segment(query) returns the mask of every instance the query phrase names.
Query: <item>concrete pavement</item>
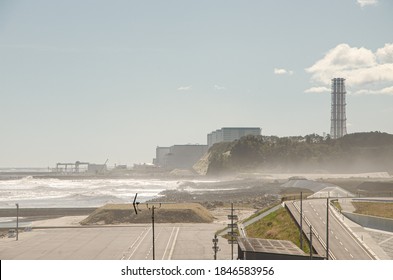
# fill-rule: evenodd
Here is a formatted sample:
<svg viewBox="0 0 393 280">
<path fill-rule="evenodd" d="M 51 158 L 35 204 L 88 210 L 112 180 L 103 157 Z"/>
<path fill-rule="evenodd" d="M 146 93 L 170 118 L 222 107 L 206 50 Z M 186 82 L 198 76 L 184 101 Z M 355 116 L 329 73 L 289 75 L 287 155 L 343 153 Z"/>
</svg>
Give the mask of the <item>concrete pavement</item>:
<svg viewBox="0 0 393 280">
<path fill-rule="evenodd" d="M 130 259 L 147 260 L 152 259 L 152 232 L 150 223 L 137 225 L 119 227 L 111 226 L 105 226 L 93 228 L 80 227 L 70 228 L 54 228 L 34 229 L 30 232 L 20 233 L 18 242 L 13 238 L 0 238 L 0 259 L 7 260 L 18 259 L 29 260 L 44 259 L 65 260 L 69 259 L 76 260 L 111 260 Z M 157 224 L 155 228 L 156 259 L 190 260 L 195 259 L 213 259 L 212 239 L 216 231 L 223 227 L 219 224 Z M 230 246 L 225 239 L 220 238 L 218 245 L 221 249 L 218 253 L 218 259 L 230 259 Z"/>
</svg>

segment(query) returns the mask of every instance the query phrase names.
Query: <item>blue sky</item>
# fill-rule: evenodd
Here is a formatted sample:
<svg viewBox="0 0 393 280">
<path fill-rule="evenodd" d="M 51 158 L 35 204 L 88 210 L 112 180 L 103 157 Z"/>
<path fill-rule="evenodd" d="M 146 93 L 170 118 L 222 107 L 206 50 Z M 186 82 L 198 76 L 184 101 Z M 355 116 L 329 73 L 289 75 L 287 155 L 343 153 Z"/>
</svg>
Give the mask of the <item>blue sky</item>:
<svg viewBox="0 0 393 280">
<path fill-rule="evenodd" d="M 330 78 L 346 77 L 348 132 L 373 131 L 393 132 L 393 0 L 284 0 L 268 1 L 258 0 L 234 1 L 228 0 L 108 1 L 0 0 L 0 152 L 0 167 L 19 166 L 54 166 L 56 162 L 77 161 L 103 162 L 108 158 L 110 164 L 128 164 L 151 161 L 155 154 L 155 147 L 193 143 L 206 144 L 206 134 L 218 128 L 230 126 L 257 126 L 262 128 L 262 134 L 283 136 L 330 133 Z"/>
</svg>

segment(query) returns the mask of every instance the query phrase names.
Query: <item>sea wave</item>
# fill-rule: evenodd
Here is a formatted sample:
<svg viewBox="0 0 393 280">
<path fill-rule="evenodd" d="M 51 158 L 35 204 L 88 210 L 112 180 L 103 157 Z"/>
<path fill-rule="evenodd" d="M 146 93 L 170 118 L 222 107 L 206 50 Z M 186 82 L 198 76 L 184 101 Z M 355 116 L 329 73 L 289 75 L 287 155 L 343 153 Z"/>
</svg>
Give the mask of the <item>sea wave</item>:
<svg viewBox="0 0 393 280">
<path fill-rule="evenodd" d="M 182 181 L 152 179 L 154 180 L 128 179 L 90 179 L 86 180 L 80 179 L 68 180 L 64 180 L 49 178 L 34 178 L 29 176 L 21 179 L 4 181 L 0 181 L 0 208 L 14 207 L 15 203 L 19 203 L 20 207 L 79 207 L 100 206 L 109 203 L 124 203 L 132 201 L 136 193 L 138 193 L 138 200 L 142 202 L 159 196 L 161 191 L 181 188 L 191 183 L 186 184 Z M 205 181 L 193 181 L 191 185 L 202 183 Z"/>
</svg>

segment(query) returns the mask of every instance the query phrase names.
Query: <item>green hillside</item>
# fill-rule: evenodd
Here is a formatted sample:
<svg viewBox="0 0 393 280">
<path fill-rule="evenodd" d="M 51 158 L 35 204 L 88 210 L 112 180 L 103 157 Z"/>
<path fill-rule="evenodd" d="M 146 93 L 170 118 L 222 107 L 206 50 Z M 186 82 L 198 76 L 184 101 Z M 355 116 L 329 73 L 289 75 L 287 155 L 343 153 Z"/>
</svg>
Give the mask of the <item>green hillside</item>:
<svg viewBox="0 0 393 280">
<path fill-rule="evenodd" d="M 287 172 L 334 172 L 338 173 L 377 172 L 385 171 L 393 174 L 393 135 L 379 132 L 371 132 L 367 133 L 361 133 L 349 134 L 339 139 L 324 138 L 315 134 L 304 136 L 287 137 L 265 136 L 246 136 L 234 142 L 218 143 L 212 146 L 209 151 L 210 154 L 207 173 L 213 175 L 233 172 L 256 171 Z"/>
</svg>

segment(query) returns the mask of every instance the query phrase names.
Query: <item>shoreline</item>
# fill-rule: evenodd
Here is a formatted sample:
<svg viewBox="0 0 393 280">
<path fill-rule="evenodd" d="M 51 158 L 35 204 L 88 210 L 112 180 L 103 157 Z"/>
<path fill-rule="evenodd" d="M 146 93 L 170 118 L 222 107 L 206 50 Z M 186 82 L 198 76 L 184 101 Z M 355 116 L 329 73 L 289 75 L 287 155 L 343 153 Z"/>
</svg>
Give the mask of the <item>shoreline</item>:
<svg viewBox="0 0 393 280">
<path fill-rule="evenodd" d="M 393 179 L 393 175 L 392 175 L 385 171 L 375 172 L 351 173 L 323 173 L 313 172 L 309 173 L 301 172 L 270 172 L 266 171 L 254 172 L 241 172 L 228 175 L 201 175 L 196 173 L 185 175 L 176 175 L 166 171 L 153 173 L 134 172 L 133 171 L 121 173 L 112 173 L 110 172 L 101 174 L 81 173 L 66 173 L 68 174 L 53 172 L 34 172 L 29 171 L 25 172 L 0 172 L 0 181 L 15 180 L 19 180 L 28 177 L 35 179 L 81 180 L 104 179 L 128 179 L 151 180 L 193 180 L 198 179 L 215 180 L 219 180 L 223 181 L 239 179 L 260 179 L 270 180 L 279 179 L 277 180 L 291 179 L 291 177 L 302 177 L 313 180 L 318 179 L 353 179 L 376 180 L 380 179 L 385 180 Z"/>
</svg>

